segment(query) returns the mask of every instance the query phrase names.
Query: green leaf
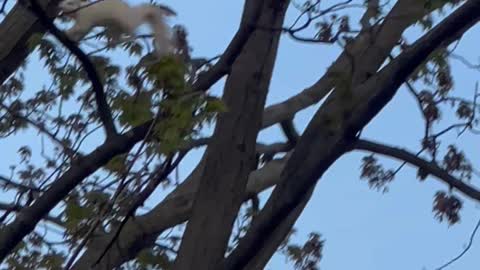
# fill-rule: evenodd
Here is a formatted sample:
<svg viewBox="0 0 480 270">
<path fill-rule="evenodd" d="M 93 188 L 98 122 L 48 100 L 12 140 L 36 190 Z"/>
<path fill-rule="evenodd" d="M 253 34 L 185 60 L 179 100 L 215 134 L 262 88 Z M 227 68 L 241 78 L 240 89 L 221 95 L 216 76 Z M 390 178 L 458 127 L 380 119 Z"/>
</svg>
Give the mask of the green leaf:
<svg viewBox="0 0 480 270">
<path fill-rule="evenodd" d="M 77 201 L 73 200 L 69 200 L 66 205 L 65 211 L 66 223 L 66 228 L 68 229 L 72 229 L 76 228 L 81 221 L 88 218 L 89 217 L 93 214 L 91 210 L 88 208 L 82 207 Z"/>
<path fill-rule="evenodd" d="M 214 112 L 225 112 L 227 111 L 227 107 L 225 103 L 220 99 L 215 98 L 215 99 L 208 100 L 206 103 L 205 110 L 205 112 L 209 113 Z"/>
<path fill-rule="evenodd" d="M 126 155 L 117 155 L 108 162 L 104 167 L 106 169 L 112 172 L 120 174 L 125 171 L 126 165 L 125 167 L 125 163 Z"/>
<path fill-rule="evenodd" d="M 153 114 L 151 110 L 152 103 L 151 98 L 151 94 L 146 92 L 142 92 L 136 96 L 121 96 L 117 98 L 114 102 L 114 108 L 119 109 L 121 113 L 119 120 L 122 125 L 126 125 L 135 126 L 144 123 L 152 118 Z"/>
</svg>

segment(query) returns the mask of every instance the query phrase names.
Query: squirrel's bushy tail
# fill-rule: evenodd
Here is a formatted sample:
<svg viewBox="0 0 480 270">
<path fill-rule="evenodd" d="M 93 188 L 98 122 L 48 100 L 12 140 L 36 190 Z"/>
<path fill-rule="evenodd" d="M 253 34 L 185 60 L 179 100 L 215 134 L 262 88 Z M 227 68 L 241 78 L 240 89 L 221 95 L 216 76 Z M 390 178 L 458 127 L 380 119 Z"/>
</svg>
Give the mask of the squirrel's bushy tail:
<svg viewBox="0 0 480 270">
<path fill-rule="evenodd" d="M 145 19 L 150 25 L 153 31 L 154 39 L 155 53 L 160 57 L 167 55 L 173 52 L 174 48 L 174 43 L 171 36 L 170 28 L 166 22 L 166 17 L 171 17 L 176 16 L 176 13 L 168 7 L 162 5 L 158 6 L 150 5 L 145 5 L 141 8 L 143 8 L 145 12 Z"/>
</svg>

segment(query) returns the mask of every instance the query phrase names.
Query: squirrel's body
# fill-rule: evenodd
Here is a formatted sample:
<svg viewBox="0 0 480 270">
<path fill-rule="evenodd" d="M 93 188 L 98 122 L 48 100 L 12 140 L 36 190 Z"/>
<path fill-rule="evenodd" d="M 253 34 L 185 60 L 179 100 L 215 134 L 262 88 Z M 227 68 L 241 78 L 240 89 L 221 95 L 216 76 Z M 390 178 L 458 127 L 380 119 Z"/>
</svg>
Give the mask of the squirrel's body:
<svg viewBox="0 0 480 270">
<path fill-rule="evenodd" d="M 143 4 L 136 6 L 130 6 L 121 0 L 103 0 L 93 3 L 83 0 L 64 0 L 59 5 L 60 9 L 68 16 L 75 20 L 75 24 L 66 32 L 69 37 L 75 41 L 79 41 L 87 35 L 93 28 L 98 26 L 106 28 L 112 38 L 117 42 L 122 40 L 122 35 L 126 34 L 133 37 L 137 28 L 145 23 L 149 24 L 153 31 L 155 49 L 160 56 L 170 53 L 173 49 L 173 43 L 171 40 L 169 27 L 165 21 L 165 17 L 177 15 L 173 11 L 166 7 L 162 6 L 156 6 L 149 4 Z"/>
</svg>

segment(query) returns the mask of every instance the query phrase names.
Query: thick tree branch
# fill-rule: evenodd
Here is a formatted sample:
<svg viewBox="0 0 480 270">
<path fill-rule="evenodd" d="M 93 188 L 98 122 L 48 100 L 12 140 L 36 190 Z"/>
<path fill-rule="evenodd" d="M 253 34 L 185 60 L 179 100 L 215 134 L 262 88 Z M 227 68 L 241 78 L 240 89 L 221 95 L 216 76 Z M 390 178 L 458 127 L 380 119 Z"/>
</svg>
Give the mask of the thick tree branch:
<svg viewBox="0 0 480 270">
<path fill-rule="evenodd" d="M 257 7 L 264 1 L 258 1 L 259 3 L 246 7 L 250 10 L 245 10 L 242 16 L 239 28 L 223 54 L 221 55 L 219 60 L 205 73 L 201 74 L 194 84 L 193 91 L 205 91 L 225 75 L 229 72 L 231 66 L 243 49 L 246 43 L 255 29 L 255 26 L 261 14 L 261 8 Z"/>
<path fill-rule="evenodd" d="M 76 56 L 81 63 L 88 77 L 92 84 L 92 88 L 95 96 L 99 117 L 106 131 L 107 138 L 110 138 L 118 134 L 115 127 L 111 111 L 106 99 L 106 97 L 102 83 L 95 67 L 86 54 L 71 40 L 60 30 L 54 25 L 53 20 L 48 17 L 36 0 L 21 0 L 24 1 L 29 1 L 30 5 L 26 4 L 29 8 L 38 18 L 41 24 L 50 32 L 66 47 Z"/>
<path fill-rule="evenodd" d="M 451 175 L 446 171 L 434 163 L 425 160 L 419 157 L 414 154 L 402 149 L 366 140 L 359 140 L 353 145 L 353 149 L 364 150 L 388 156 L 401 160 L 413 165 L 434 176 L 451 187 L 456 189 L 468 197 L 480 202 L 480 191 L 458 179 Z"/>
<path fill-rule="evenodd" d="M 282 174 L 280 182 L 276 187 L 265 206 L 253 221 L 249 230 L 238 246 L 230 255 L 224 268 L 230 270 L 243 269 L 265 245 L 279 224 L 283 222 L 302 201 L 307 191 L 314 187 L 317 181 L 334 162 L 347 151 L 355 140 L 356 134 L 372 120 L 394 96 L 400 86 L 416 68 L 420 64 L 436 49 L 446 45 L 446 39 L 463 33 L 478 22 L 480 18 L 480 0 L 471 0 L 455 11 L 380 71 L 358 87 L 351 89 L 352 100 L 346 102 L 341 93 L 337 93 L 317 111 L 298 143 Z M 287 181 L 294 178 L 296 181 Z"/>
<path fill-rule="evenodd" d="M 4 211 L 15 212 L 21 211 L 24 207 L 20 206 L 21 205 L 2 203 L 4 202 L 0 202 L 0 210 Z M 45 218 L 45 220 L 54 224 L 58 226 L 63 228 L 65 225 L 63 221 L 62 221 L 60 217 L 56 217 L 48 215 Z"/>
<path fill-rule="evenodd" d="M 285 136 L 288 140 L 289 144 L 293 145 L 292 146 L 296 145 L 297 142 L 300 136 L 297 131 L 294 124 L 293 119 L 287 119 L 289 120 L 284 120 L 280 122 L 281 128 Z"/>
<path fill-rule="evenodd" d="M 79 158 L 61 177 L 52 184 L 50 188 L 43 193 L 32 205 L 21 210 L 17 215 L 14 221 L 0 230 L 0 263 L 8 254 L 25 236 L 33 230 L 38 222 L 44 217 L 77 185 L 84 179 L 108 162 L 112 158 L 119 154 L 127 152 L 138 142 L 143 139 L 150 125 L 147 123 L 131 130 L 124 134 L 112 138 L 92 152 L 84 157 Z"/>
<path fill-rule="evenodd" d="M 112 269 L 135 257 L 138 252 L 152 244 L 157 237 L 165 230 L 176 225 L 186 221 L 190 215 L 194 202 L 194 198 L 204 166 L 203 160 L 180 186 L 170 194 L 158 205 L 151 211 L 144 215 L 136 217 L 134 221 L 129 221 L 125 226 L 115 243 L 98 266 L 91 270 Z M 275 185 L 278 181 L 282 170 L 290 154 L 281 159 L 276 159 L 269 162 L 261 168 L 250 173 L 246 190 L 244 200 L 248 199 L 250 194 L 257 194 Z M 87 251 L 77 262 L 72 270 L 91 269 L 89 268 L 112 237 L 112 233 L 107 235 L 93 239 L 89 245 Z"/>
<path fill-rule="evenodd" d="M 374 74 L 384 62 L 393 48 L 400 39 L 405 30 L 432 10 L 426 9 L 423 1 L 415 0 L 398 0 L 385 19 L 383 23 L 370 29 L 363 30 L 331 65 L 323 76 L 311 86 L 306 88 L 302 91 L 294 96 L 282 102 L 268 106 L 265 110 L 263 118 L 263 128 L 266 128 L 284 120 L 292 118 L 297 112 L 306 108 L 319 102 L 328 95 L 335 85 L 335 74 L 349 70 L 354 70 L 354 83 L 362 83 L 370 74 Z"/>
</svg>

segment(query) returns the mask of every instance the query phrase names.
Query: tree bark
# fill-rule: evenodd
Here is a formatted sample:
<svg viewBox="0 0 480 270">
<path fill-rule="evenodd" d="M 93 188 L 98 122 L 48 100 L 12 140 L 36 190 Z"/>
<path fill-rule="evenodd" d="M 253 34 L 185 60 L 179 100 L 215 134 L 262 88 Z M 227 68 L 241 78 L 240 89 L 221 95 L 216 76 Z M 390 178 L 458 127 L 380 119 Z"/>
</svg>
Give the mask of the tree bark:
<svg viewBox="0 0 480 270">
<path fill-rule="evenodd" d="M 233 224 L 244 198 L 249 173 L 254 169 L 256 157 L 255 149 L 257 137 L 262 121 L 262 115 L 276 57 L 281 31 L 267 31 L 258 29 L 253 34 L 240 55 L 232 66 L 231 72 L 226 81 L 223 99 L 227 107 L 227 112 L 219 115 L 212 139 L 206 151 L 205 165 L 193 206 L 192 214 L 187 225 L 177 257 L 172 269 L 202 269 L 207 270 L 216 269 L 223 260 L 231 233 Z M 278 29 L 282 27 L 285 14 L 289 2 L 285 0 L 281 1 L 267 0 L 268 1 L 247 0 L 245 6 L 246 13 L 257 12 L 261 15 L 257 23 L 268 28 Z M 259 3 L 263 5 L 256 10 L 252 8 Z"/>
<path fill-rule="evenodd" d="M 294 117 L 297 112 L 302 110 L 319 102 L 330 93 L 335 86 L 335 79 L 333 75 L 336 73 L 352 70 L 352 63 L 354 67 L 354 78 L 352 79 L 353 85 L 357 85 L 365 80 L 369 74 L 374 74 L 386 60 L 393 48 L 401 38 L 404 31 L 432 10 L 425 8 L 424 1 L 416 0 L 398 0 L 386 17 L 384 22 L 378 26 L 370 29 L 363 29 L 361 33 L 353 40 L 347 51 L 342 52 L 338 58 L 333 62 L 325 74 L 315 83 L 294 96 L 280 103 L 268 106 L 265 110 L 263 124 L 264 129 L 286 119 Z M 441 6 L 446 5 L 446 2 L 442 2 Z"/>
<path fill-rule="evenodd" d="M 7 15 L 0 25 L 0 54 L 0 85 L 4 83 L 6 79 L 8 79 L 12 73 L 20 67 L 28 56 L 34 49 L 28 45 L 28 41 L 32 35 L 36 33 L 43 34 L 46 30 L 34 15 L 19 3 L 17 3 Z M 56 14 L 56 6 L 59 0 L 38 0 L 39 4 L 47 11 L 47 15 L 52 19 Z"/>
</svg>

